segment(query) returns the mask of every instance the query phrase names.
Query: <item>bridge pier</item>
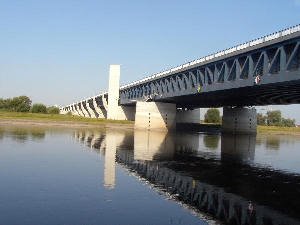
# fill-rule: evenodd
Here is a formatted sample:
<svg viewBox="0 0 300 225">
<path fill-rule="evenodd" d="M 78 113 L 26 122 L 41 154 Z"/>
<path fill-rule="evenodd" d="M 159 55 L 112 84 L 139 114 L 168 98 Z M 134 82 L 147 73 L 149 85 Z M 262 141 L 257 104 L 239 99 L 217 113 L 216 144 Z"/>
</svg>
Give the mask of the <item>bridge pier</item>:
<svg viewBox="0 0 300 225">
<path fill-rule="evenodd" d="M 256 109 L 254 108 L 231 107 L 230 107 L 225 107 L 223 108 L 222 129 L 222 133 L 245 134 L 256 134 L 257 130 L 257 126 Z"/>
<path fill-rule="evenodd" d="M 93 105 L 95 110 L 98 115 L 97 119 L 98 118 L 106 118 L 107 116 L 106 110 L 100 108 L 97 103 L 95 96 L 93 99 Z"/>
<path fill-rule="evenodd" d="M 176 118 L 176 123 L 189 123 L 200 124 L 200 108 L 196 109 L 189 110 L 183 109 L 177 109 Z"/>
<path fill-rule="evenodd" d="M 89 104 L 89 100 L 86 100 L 85 103 L 87 110 L 88 111 L 91 118 L 96 118 L 96 115 L 92 108 L 91 108 Z"/>
<path fill-rule="evenodd" d="M 142 129 L 146 129 L 150 130 L 152 129 L 171 130 L 175 130 L 176 128 L 176 104 L 156 102 L 142 102 L 138 101 L 136 104 L 135 124 L 135 128 Z"/>
</svg>

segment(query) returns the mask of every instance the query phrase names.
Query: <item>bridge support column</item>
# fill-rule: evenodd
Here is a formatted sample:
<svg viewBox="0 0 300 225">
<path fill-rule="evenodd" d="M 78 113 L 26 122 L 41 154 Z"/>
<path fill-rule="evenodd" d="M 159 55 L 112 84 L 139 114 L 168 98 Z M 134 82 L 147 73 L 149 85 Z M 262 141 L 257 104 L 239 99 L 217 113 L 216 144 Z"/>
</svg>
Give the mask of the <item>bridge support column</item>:
<svg viewBox="0 0 300 225">
<path fill-rule="evenodd" d="M 255 134 L 257 131 L 257 126 L 256 109 L 254 108 L 246 108 L 234 107 L 236 108 L 228 107 L 224 107 L 223 109 L 222 128 L 222 132 L 225 133 L 230 133 L 251 134 Z"/>
<path fill-rule="evenodd" d="M 179 109 L 181 110 L 177 110 L 176 118 L 176 122 L 179 123 L 189 123 L 200 124 L 200 109 L 195 109 L 191 110 Z"/>
<path fill-rule="evenodd" d="M 136 104 L 135 127 L 135 128 L 142 129 L 149 129 L 147 130 L 155 129 L 168 130 L 172 130 L 176 129 L 176 104 L 165 103 L 157 102 L 137 102 Z"/>
<path fill-rule="evenodd" d="M 109 72 L 109 79 L 108 98 L 108 104 L 107 119 L 118 120 L 118 107 L 119 95 L 119 91 L 120 71 L 120 65 L 110 65 Z"/>
<path fill-rule="evenodd" d="M 89 117 L 89 115 L 85 108 L 84 107 L 83 102 L 78 103 L 80 104 L 80 109 L 84 117 Z"/>
<path fill-rule="evenodd" d="M 105 118 L 107 117 L 106 113 L 107 114 L 105 109 L 102 109 L 98 106 L 96 98 L 93 98 L 93 105 L 95 109 L 96 113 L 97 111 L 98 117 L 99 118 Z"/>
<path fill-rule="evenodd" d="M 91 118 L 96 118 L 95 112 L 93 110 L 90 106 L 89 103 L 90 105 L 89 100 L 86 100 L 85 102 L 87 110 L 88 111 Z"/>
<path fill-rule="evenodd" d="M 135 114 L 135 107 L 125 106 L 119 106 L 119 91 L 120 71 L 120 65 L 110 65 L 109 76 L 109 88 L 108 93 L 107 114 L 107 119 L 118 120 L 134 120 Z M 103 98 L 104 107 L 105 105 L 105 99 Z"/>
</svg>

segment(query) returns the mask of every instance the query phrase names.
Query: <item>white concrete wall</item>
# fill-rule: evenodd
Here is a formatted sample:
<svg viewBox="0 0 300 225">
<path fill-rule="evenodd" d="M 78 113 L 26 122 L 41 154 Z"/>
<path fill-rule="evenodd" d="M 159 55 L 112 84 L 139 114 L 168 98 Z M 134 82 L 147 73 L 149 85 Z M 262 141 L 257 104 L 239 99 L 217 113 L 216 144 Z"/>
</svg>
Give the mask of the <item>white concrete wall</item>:
<svg viewBox="0 0 300 225">
<path fill-rule="evenodd" d="M 88 100 L 85 101 L 87 109 L 90 114 L 91 118 L 96 118 L 96 116 L 92 108 L 90 108 Z"/>
<path fill-rule="evenodd" d="M 179 123 L 193 123 L 200 124 L 200 109 L 196 109 L 192 110 L 177 110 L 176 118 L 176 122 Z"/>
<path fill-rule="evenodd" d="M 118 108 L 119 92 L 120 72 L 120 65 L 110 65 L 109 74 L 109 79 L 108 98 L 108 106 L 107 119 L 111 119 L 116 120 L 118 119 Z"/>
<path fill-rule="evenodd" d="M 257 131 L 257 126 L 256 109 L 254 108 L 240 108 L 236 107 L 236 108 L 225 107 L 223 108 L 222 127 L 222 132 L 227 133 L 246 133 L 244 134 L 251 133 L 256 133 Z"/>
<path fill-rule="evenodd" d="M 177 105 L 168 103 L 152 102 L 137 102 L 136 107 L 135 124 L 135 128 L 140 129 L 152 129 L 171 130 L 176 129 L 176 106 Z"/>
<path fill-rule="evenodd" d="M 118 106 L 117 109 L 117 119 L 120 120 L 127 120 L 134 121 L 135 119 L 136 107 L 134 106 Z"/>
</svg>

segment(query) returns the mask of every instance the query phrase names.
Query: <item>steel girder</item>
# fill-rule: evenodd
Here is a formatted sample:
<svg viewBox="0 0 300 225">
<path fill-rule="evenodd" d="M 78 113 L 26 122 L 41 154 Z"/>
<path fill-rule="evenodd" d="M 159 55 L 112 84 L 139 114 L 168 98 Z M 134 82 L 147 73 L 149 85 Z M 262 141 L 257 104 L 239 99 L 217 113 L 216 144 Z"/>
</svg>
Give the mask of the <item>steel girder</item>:
<svg viewBox="0 0 300 225">
<path fill-rule="evenodd" d="M 146 101 L 155 101 L 175 103 L 180 107 L 209 107 L 232 106 L 241 106 L 300 103 L 300 36 L 295 38 L 240 54 L 235 55 L 221 60 L 187 69 L 173 74 L 120 90 L 120 104 L 125 105 L 135 104 L 137 100 Z"/>
</svg>

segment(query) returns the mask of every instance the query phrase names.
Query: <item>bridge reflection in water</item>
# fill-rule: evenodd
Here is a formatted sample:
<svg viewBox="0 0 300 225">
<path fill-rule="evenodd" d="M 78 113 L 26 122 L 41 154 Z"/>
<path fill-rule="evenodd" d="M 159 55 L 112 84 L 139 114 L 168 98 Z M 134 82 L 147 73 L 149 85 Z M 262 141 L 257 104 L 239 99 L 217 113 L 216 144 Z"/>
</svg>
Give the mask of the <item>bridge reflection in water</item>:
<svg viewBox="0 0 300 225">
<path fill-rule="evenodd" d="M 115 163 L 124 168 L 143 182 L 147 182 L 149 186 L 157 191 L 166 193 L 171 199 L 176 201 L 195 213 L 199 212 L 207 214 L 227 224 L 285 225 L 293 225 L 300 224 L 300 208 L 299 204 L 300 196 L 300 176 L 296 174 L 290 174 L 268 168 L 260 167 L 251 163 L 255 156 L 256 137 L 247 135 L 232 136 L 228 135 L 223 136 L 213 135 L 180 133 L 172 134 L 144 131 L 125 132 L 107 129 L 103 132 L 95 131 L 77 131 L 73 134 L 77 140 L 96 151 L 105 156 L 104 184 L 105 188 L 115 188 Z M 262 144 L 260 139 L 257 144 Z"/>
</svg>

